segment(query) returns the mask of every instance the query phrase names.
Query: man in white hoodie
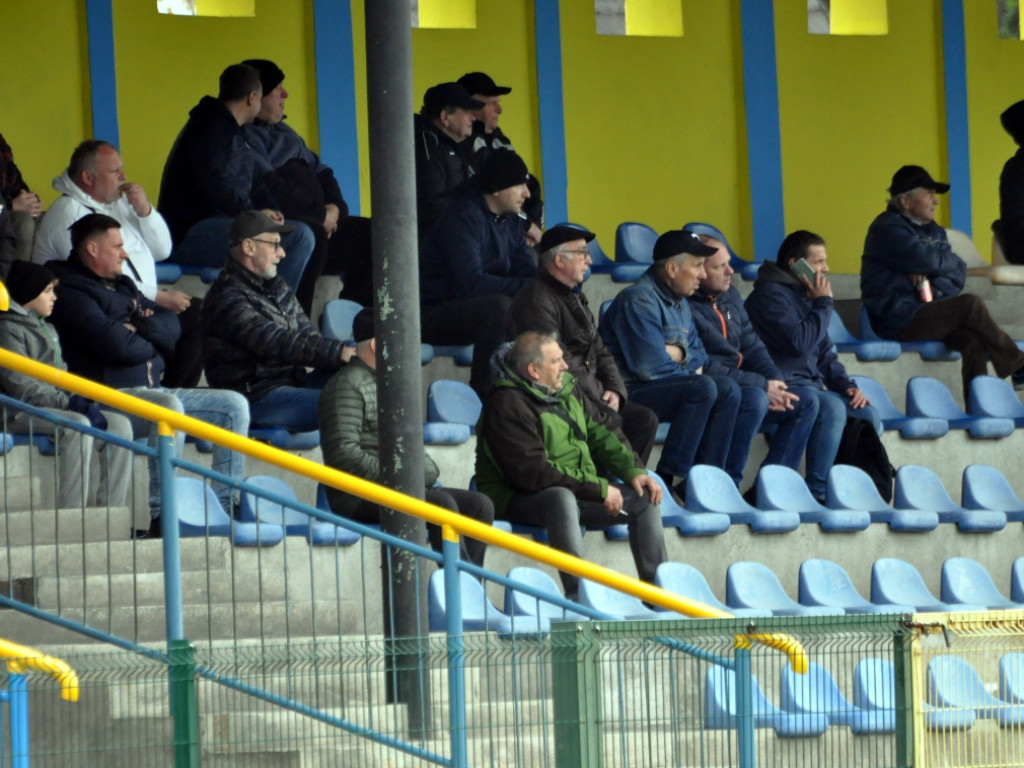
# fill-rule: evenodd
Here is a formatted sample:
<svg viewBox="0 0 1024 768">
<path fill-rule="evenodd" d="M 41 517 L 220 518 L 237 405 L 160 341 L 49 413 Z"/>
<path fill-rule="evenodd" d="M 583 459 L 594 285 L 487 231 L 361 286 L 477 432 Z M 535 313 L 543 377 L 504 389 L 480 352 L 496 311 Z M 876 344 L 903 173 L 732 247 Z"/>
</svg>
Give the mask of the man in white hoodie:
<svg viewBox="0 0 1024 768">
<path fill-rule="evenodd" d="M 70 225 L 89 213 L 102 213 L 119 221 L 129 259 L 124 270 L 147 298 L 177 313 L 182 332 L 173 356 L 168 360 L 163 382 L 168 387 L 196 387 L 202 368 L 201 353 L 200 300 L 175 289 L 161 289 L 157 284 L 155 262 L 167 259 L 171 255 L 172 239 L 166 222 L 149 200 L 142 185 L 126 181 L 122 160 L 116 148 L 105 141 L 91 139 L 81 143 L 73 152 L 67 170 L 53 180 L 53 186 L 62 196 L 52 204 L 40 224 L 33 250 L 33 261 L 39 265 L 51 260 L 66 260 L 71 251 Z"/>
</svg>

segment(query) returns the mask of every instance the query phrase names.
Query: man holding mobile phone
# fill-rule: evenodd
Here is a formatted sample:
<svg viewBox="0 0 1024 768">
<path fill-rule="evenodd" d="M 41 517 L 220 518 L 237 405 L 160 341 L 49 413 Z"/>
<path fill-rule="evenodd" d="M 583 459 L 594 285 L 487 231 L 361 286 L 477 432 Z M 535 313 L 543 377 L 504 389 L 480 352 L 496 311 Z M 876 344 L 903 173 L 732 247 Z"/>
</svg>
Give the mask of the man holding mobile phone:
<svg viewBox="0 0 1024 768">
<path fill-rule="evenodd" d="M 755 331 L 764 343 L 788 386 L 798 386 L 814 392 L 818 400 L 818 417 L 808 444 L 806 473 L 808 486 L 815 497 L 824 498 L 827 475 L 834 461 L 848 416 L 869 420 L 880 436 L 882 429 L 880 416 L 847 373 L 833 348 L 828 332 L 833 306 L 832 287 L 827 277 L 828 269 L 825 241 L 818 235 L 804 229 L 789 234 L 780 247 L 775 263 L 767 262 L 760 268 L 754 290 L 746 299 L 745 307 Z M 811 269 L 813 275 L 798 276 L 797 265 L 801 262 Z"/>
</svg>

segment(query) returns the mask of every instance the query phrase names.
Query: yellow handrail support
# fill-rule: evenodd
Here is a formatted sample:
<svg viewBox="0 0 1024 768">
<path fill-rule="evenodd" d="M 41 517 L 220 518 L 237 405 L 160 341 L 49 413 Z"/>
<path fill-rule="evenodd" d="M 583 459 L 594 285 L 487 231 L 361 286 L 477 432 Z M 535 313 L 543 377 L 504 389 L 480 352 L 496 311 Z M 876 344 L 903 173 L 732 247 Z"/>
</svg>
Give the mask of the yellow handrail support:
<svg viewBox="0 0 1024 768">
<path fill-rule="evenodd" d="M 61 698 L 71 702 L 77 702 L 79 698 L 79 679 L 74 670 L 63 660 L 44 654 L 37 650 L 8 641 L 0 639 L 0 659 L 6 660 L 8 671 L 13 674 L 22 674 L 29 670 L 45 673 L 54 678 L 61 685 Z"/>
<path fill-rule="evenodd" d="M 161 428 L 178 430 L 308 478 L 390 509 L 417 517 L 490 545 L 494 545 L 578 576 L 589 579 L 637 597 L 646 602 L 693 617 L 704 618 L 732 618 L 732 614 L 664 590 L 656 586 L 561 552 L 386 487 L 234 433 L 194 418 L 139 399 L 90 380 L 51 367 L 0 348 L 0 365 L 151 421 L 162 422 Z M 806 668 L 806 653 L 797 640 L 786 635 L 754 635 L 758 642 L 786 653 L 795 669 Z"/>
</svg>

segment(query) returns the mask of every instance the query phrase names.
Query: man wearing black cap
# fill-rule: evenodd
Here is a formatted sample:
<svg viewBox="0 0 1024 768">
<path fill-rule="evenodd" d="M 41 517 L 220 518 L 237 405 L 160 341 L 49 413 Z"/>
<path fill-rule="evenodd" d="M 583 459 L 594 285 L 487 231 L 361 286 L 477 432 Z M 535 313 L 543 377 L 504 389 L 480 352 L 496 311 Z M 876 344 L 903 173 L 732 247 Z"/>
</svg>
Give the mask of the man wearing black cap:
<svg viewBox="0 0 1024 768">
<path fill-rule="evenodd" d="M 494 150 L 503 149 L 515 151 L 513 145 L 498 125 L 500 116 L 503 112 L 500 102 L 500 97 L 511 93 L 511 87 L 497 85 L 490 76 L 482 72 L 471 72 L 460 77 L 458 81 L 473 98 L 485 104 L 481 109 L 474 111 L 473 131 L 470 143 L 474 167 L 479 167 Z M 528 185 L 531 196 L 524 208 L 524 213 L 531 223 L 527 236 L 533 246 L 539 241 L 544 222 L 543 207 L 540 185 L 534 174 L 530 174 Z"/>
<path fill-rule="evenodd" d="M 240 392 L 249 399 L 253 427 L 282 427 L 296 432 L 317 430 L 317 403 L 328 374 L 337 370 L 352 356 L 352 348 L 336 340 L 327 339 L 315 329 L 286 282 L 278 276 L 278 263 L 286 257 L 281 241 L 291 228 L 273 221 L 261 211 L 246 211 L 236 217 L 231 226 L 231 259 L 207 292 L 203 306 L 204 360 L 207 378 L 211 385 Z M 319 369 L 307 377 L 306 366 Z"/>
<path fill-rule="evenodd" d="M 740 385 L 726 377 L 702 375 L 708 357 L 685 299 L 697 290 L 700 280 L 705 277 L 704 259 L 716 252 L 688 230 L 673 230 L 660 235 L 654 247 L 654 263 L 636 283 L 619 293 L 602 318 L 600 330 L 623 375 L 633 401 L 651 407 L 661 420 L 671 424 L 656 471 L 680 497 L 684 497 L 686 477 L 693 463 L 708 464 L 725 469 L 739 487 L 751 444 L 765 411 L 743 398 Z"/>
<path fill-rule="evenodd" d="M 964 403 L 968 402 L 970 380 L 977 376 L 987 374 L 989 357 L 998 377 L 1012 377 L 1014 389 L 1024 389 L 1024 356 L 1013 340 L 994 323 L 982 299 L 972 294 L 961 294 L 966 278 L 966 265 L 952 250 L 944 229 L 933 220 L 938 197 L 949 190 L 949 184 L 935 181 L 921 166 L 905 165 L 893 175 L 887 209 L 871 223 L 866 237 L 861 269 L 861 294 L 873 329 L 880 337 L 902 341 L 939 340 L 962 354 L 962 378 Z"/>
<path fill-rule="evenodd" d="M 319 407 L 319 418 L 324 464 L 373 482 L 380 482 L 377 388 L 376 381 L 376 342 L 374 336 L 373 311 L 365 307 L 353 318 L 353 338 L 356 343 L 355 355 L 349 364 L 331 377 L 324 388 Z M 494 505 L 483 493 L 461 489 L 434 487 L 439 478 L 439 469 L 428 454 L 424 454 L 425 500 L 488 525 L 494 521 Z M 328 486 L 327 493 L 332 511 L 344 517 L 366 523 L 379 524 L 380 512 L 377 505 Z M 463 537 L 460 542 L 463 558 L 477 565 L 483 566 L 486 545 L 476 540 Z M 441 546 L 441 528 L 428 523 L 428 536 L 433 547 L 439 551 Z"/>
<path fill-rule="evenodd" d="M 1007 262 L 1014 264 L 1024 264 L 1024 100 L 1016 102 L 1001 114 L 1001 124 L 1018 146 L 1017 152 L 1005 163 L 1000 178 L 1000 219 L 994 223 L 993 227 Z"/>
<path fill-rule="evenodd" d="M 426 91 L 420 113 L 414 116 L 418 230 L 422 242 L 448 201 L 448 196 L 472 174 L 467 140 L 472 132 L 474 111 L 483 108 L 484 104 L 470 96 L 462 86 L 454 81 L 433 86 Z"/>
<path fill-rule="evenodd" d="M 524 286 L 513 299 L 505 325 L 505 337 L 510 341 L 529 329 L 556 334 L 563 347 L 569 370 L 577 380 L 576 395 L 591 400 L 600 418 L 621 429 L 646 466 L 653 448 L 658 420 L 652 409 L 627 401 L 627 390 L 613 357 L 604 346 L 585 295 L 575 289 L 582 284 L 591 261 L 587 245 L 596 236 L 591 232 L 572 225 L 560 225 L 545 231 L 538 249 L 538 268 L 535 278 Z"/>
<path fill-rule="evenodd" d="M 243 128 L 246 138 L 256 157 L 256 175 L 270 188 L 285 217 L 306 223 L 314 234 L 316 245 L 295 293 L 304 310 L 310 314 L 317 279 L 324 270 L 333 275 L 344 271 L 344 286 L 341 296 L 365 305 L 372 304 L 372 260 L 370 248 L 370 219 L 349 215 L 349 210 L 333 172 L 285 121 L 284 108 L 288 93 L 283 84 L 285 73 L 273 61 L 250 58 L 242 63 L 259 71 L 263 94 L 259 115 Z"/>
<path fill-rule="evenodd" d="M 522 159 L 513 152 L 497 151 L 448 204 L 422 246 L 420 256 L 420 282 L 423 341 L 434 344 L 475 345 L 470 384 L 482 398 L 490 388 L 490 354 L 504 339 L 504 322 L 513 297 L 535 274 L 534 256 L 525 241 L 526 221 L 519 215 L 529 195 L 526 184 L 528 173 Z"/>
</svg>

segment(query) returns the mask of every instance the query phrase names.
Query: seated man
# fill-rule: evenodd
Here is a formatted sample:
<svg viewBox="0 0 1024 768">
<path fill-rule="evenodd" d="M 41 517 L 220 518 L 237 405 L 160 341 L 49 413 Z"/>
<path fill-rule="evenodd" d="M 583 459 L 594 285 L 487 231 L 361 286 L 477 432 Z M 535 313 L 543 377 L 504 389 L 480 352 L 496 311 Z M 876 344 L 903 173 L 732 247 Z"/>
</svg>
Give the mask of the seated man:
<svg viewBox="0 0 1024 768">
<path fill-rule="evenodd" d="M 704 259 L 716 252 L 688 230 L 674 230 L 662 234 L 654 246 L 654 263 L 638 281 L 619 293 L 602 318 L 600 331 L 626 381 L 632 401 L 651 407 L 661 420 L 671 423 L 656 470 L 681 499 L 685 497 L 686 477 L 694 464 L 709 464 L 726 470 L 738 487 L 743 477 L 751 443 L 769 406 L 764 391 L 741 386 L 728 377 L 705 375 L 704 367 L 708 358 L 685 298 L 695 292 L 704 273 Z"/>
<path fill-rule="evenodd" d="M 443 83 L 427 89 L 419 114 L 414 116 L 415 139 L 414 143 L 417 192 L 417 218 L 419 238 L 422 243 L 443 210 L 452 192 L 471 176 L 470 148 L 467 141 L 472 131 L 474 111 L 483 108 L 484 103 L 472 98 L 459 83 Z"/>
<path fill-rule="evenodd" d="M 13 150 L 0 134 L 0 202 L 9 212 L 9 224 L 13 238 L 14 248 L 12 259 L 27 260 L 31 258 L 34 237 L 43 211 L 42 203 L 38 195 L 30 190 L 13 158 Z"/>
<path fill-rule="evenodd" d="M 330 275 L 344 272 L 344 286 L 340 296 L 367 306 L 372 305 L 372 258 L 370 246 L 370 219 L 349 215 L 349 210 L 333 172 L 306 144 L 302 137 L 285 122 L 284 107 L 288 94 L 283 85 L 284 73 L 273 61 L 252 58 L 243 62 L 259 71 L 263 94 L 260 111 L 255 120 L 242 128 L 256 157 L 256 171 L 262 183 L 269 187 L 285 216 L 306 223 L 315 235 L 316 245 L 295 293 L 305 312 L 310 314 L 317 279 L 326 268 Z"/>
<path fill-rule="evenodd" d="M 246 211 L 236 217 L 231 228 L 231 259 L 207 292 L 203 309 L 203 353 L 207 379 L 210 385 L 243 393 L 248 399 L 253 427 L 281 427 L 297 432 L 317 430 L 317 410 L 322 388 L 329 373 L 339 370 L 354 352 L 341 341 L 327 339 L 314 328 L 286 282 L 277 275 L 277 264 L 286 257 L 281 240 L 290 230 L 289 226 L 276 223 L 261 211 Z M 307 377 L 306 366 L 316 367 L 318 372 Z"/>
<path fill-rule="evenodd" d="M 258 70 L 239 64 L 227 67 L 220 76 L 220 90 L 217 98 L 206 96 L 192 109 L 167 158 L 162 177 L 158 207 L 170 227 L 174 248 L 170 261 L 184 265 L 223 267 L 228 258 L 228 237 L 232 219 L 244 210 L 260 208 L 278 224 L 285 220 L 270 190 L 257 179 L 254 153 L 247 145 L 243 127 L 255 119 L 262 107 L 262 89 Z M 309 227 L 298 222 L 289 222 L 294 228 L 285 241 L 285 246 L 291 257 L 281 275 L 295 290 L 300 284 L 301 276 L 314 248 L 314 239 Z"/>
<path fill-rule="evenodd" d="M 66 171 L 54 180 L 53 187 L 62 194 L 51 206 L 39 227 L 32 256 L 34 263 L 43 264 L 51 260 L 66 260 L 71 252 L 69 227 L 77 220 L 90 213 L 105 213 L 120 222 L 128 258 L 126 273 L 148 299 L 178 314 L 181 335 L 172 355 L 167 358 L 164 379 L 165 386 L 196 387 L 202 373 L 200 319 L 201 300 L 174 289 L 161 289 L 157 283 L 155 262 L 167 259 L 171 252 L 171 237 L 166 222 L 151 204 L 144 189 L 139 184 L 126 182 L 122 160 L 116 148 L 104 141 L 87 140 L 75 148 Z"/>
<path fill-rule="evenodd" d="M 503 340 L 503 324 L 513 296 L 535 275 L 533 252 L 525 243 L 526 221 L 519 215 L 529 195 L 526 184 L 528 173 L 522 159 L 512 152 L 502 151 L 493 154 L 481 169 L 449 204 L 422 246 L 420 256 L 420 283 L 423 342 L 445 345 L 475 345 L 469 385 L 483 398 L 490 386 L 490 355 Z"/>
<path fill-rule="evenodd" d="M 327 382 L 320 401 L 319 418 L 324 464 L 374 482 L 380 482 L 376 369 L 376 342 L 374 334 L 372 309 L 364 308 L 353 319 L 353 338 L 356 343 L 355 357 Z M 428 454 L 424 454 L 425 500 L 488 525 L 494 521 L 494 506 L 488 497 L 481 493 L 453 488 L 434 487 L 439 477 L 439 469 Z M 377 505 L 328 486 L 327 493 L 332 511 L 340 516 L 370 524 L 378 524 L 381 516 Z M 486 544 L 460 536 L 462 558 L 479 566 L 483 565 Z M 428 523 L 428 534 L 432 547 L 438 552 L 441 548 L 441 528 Z"/>
<path fill-rule="evenodd" d="M 754 290 L 747 298 L 745 308 L 754 329 L 762 340 L 788 386 L 800 387 L 818 397 L 818 413 L 813 439 L 808 446 L 806 471 L 808 486 L 819 500 L 824 498 L 828 472 L 835 460 L 846 421 L 849 416 L 870 420 L 879 436 L 882 431 L 881 419 L 864 394 L 849 376 L 834 350 L 828 331 L 833 305 L 831 286 L 827 278 L 828 266 L 824 240 L 816 234 L 801 230 L 788 235 L 780 247 L 776 263 L 767 262 L 760 268 Z M 813 282 L 794 273 L 791 266 L 802 258 L 816 272 Z"/>
<path fill-rule="evenodd" d="M 1018 146 L 1016 153 L 1004 164 L 999 183 L 1000 217 L 992 226 L 1001 247 L 1006 261 L 1012 264 L 1024 264 L 1024 100 L 1017 102 L 1005 110 L 1000 117 L 1002 126 Z"/>
<path fill-rule="evenodd" d="M 192 416 L 244 436 L 249 432 L 249 414 L 247 400 L 238 393 L 214 389 L 160 387 L 165 355 L 172 352 L 179 335 L 178 315 L 146 298 L 131 279 L 123 274 L 123 263 L 128 258 L 118 222 L 105 214 L 89 214 L 71 226 L 72 253 L 67 261 L 52 261 L 45 265 L 59 277 L 58 300 L 52 317 L 62 339 L 68 370 L 169 409 Z M 243 456 L 215 444 L 212 469 L 239 481 L 243 478 Z M 147 535 L 159 536 L 161 504 L 158 459 L 149 457 L 151 525 Z M 129 414 L 136 437 L 147 435 L 153 448 L 157 448 L 158 424 Z M 213 486 L 222 505 L 230 515 L 233 505 L 232 486 L 214 481 Z M 184 437 L 177 433 L 176 449 L 179 456 Z"/>
<path fill-rule="evenodd" d="M 0 347 L 50 366 L 65 370 L 56 333 L 43 321 L 51 315 L 56 298 L 54 290 L 57 280 L 46 267 L 23 261 L 15 261 L 5 282 L 11 301 L 9 310 L 0 313 Z M 69 429 L 59 429 L 52 422 L 32 417 L 22 411 L 10 410 L 4 428 L 15 434 L 56 435 L 57 451 L 56 467 L 57 471 L 56 506 L 61 509 L 90 506 L 93 502 L 90 492 L 90 469 L 94 440 L 92 436 Z M 96 403 L 79 395 L 72 395 L 45 382 L 6 368 L 0 368 L 0 391 L 27 404 L 40 407 L 85 426 L 91 426 L 126 440 L 132 440 L 131 424 L 123 415 L 112 411 L 101 411 Z M 95 506 L 122 506 L 126 503 L 131 473 L 131 451 L 109 445 L 99 451 L 99 473 L 95 480 Z"/>
<path fill-rule="evenodd" d="M 961 294 L 966 279 L 966 264 L 952 251 L 944 229 L 933 220 L 938 194 L 947 192 L 950 185 L 936 181 L 920 166 L 903 166 L 893 176 L 887 209 L 872 221 L 866 236 L 861 268 L 861 295 L 874 331 L 883 338 L 901 341 L 937 340 L 962 353 L 961 370 L 964 404 L 968 402 L 970 380 L 977 376 L 987 374 L 989 357 L 998 377 L 1012 377 L 1014 389 L 1024 389 L 1024 354 L 1010 337 L 994 323 L 982 299 L 973 294 Z"/>
<path fill-rule="evenodd" d="M 765 392 L 768 399 L 768 411 L 761 423 L 775 425 L 764 464 L 780 464 L 795 470 L 799 469 L 806 447 L 815 452 L 813 427 L 818 414 L 817 399 L 813 392 L 801 387 L 788 387 L 764 345 L 753 329 L 738 291 L 731 284 L 730 254 L 722 242 L 709 236 L 701 236 L 701 242 L 717 250 L 705 260 L 705 275 L 701 280 L 697 291 L 688 298 L 698 331 L 708 356 L 703 370 L 707 375 L 728 377 L 744 387 L 751 387 Z"/>
<path fill-rule="evenodd" d="M 661 488 L 649 475 L 620 432 L 602 425 L 589 399 L 575 397 L 575 378 L 568 372 L 559 343 L 552 336 L 528 331 L 495 353 L 495 367 L 501 371 L 483 407 L 477 434 L 476 472 L 478 488 L 492 499 L 499 515 L 514 523 L 545 526 L 552 547 L 582 558 L 583 546 L 580 525 L 609 526 L 625 522 L 629 529 L 630 546 L 640 580 L 653 582 L 657 566 L 667 558 L 660 512 Z M 560 573 L 566 598 L 577 599 L 579 580 L 575 575 Z"/>
<path fill-rule="evenodd" d="M 585 295 L 576 290 L 582 283 L 591 261 L 586 244 L 595 238 L 594 233 L 574 227 L 561 225 L 546 231 L 540 241 L 537 275 L 518 292 L 512 302 L 505 324 L 505 339 L 512 339 L 529 329 L 540 329 L 558 338 L 564 348 L 566 362 L 577 383 L 576 397 L 590 399 L 605 426 L 619 427 L 646 465 L 651 455 L 658 424 L 657 416 L 649 408 L 628 401 L 626 387 L 610 352 L 605 348 Z"/>
</svg>

